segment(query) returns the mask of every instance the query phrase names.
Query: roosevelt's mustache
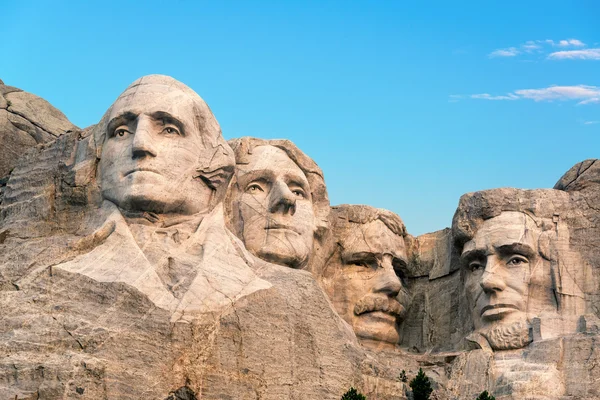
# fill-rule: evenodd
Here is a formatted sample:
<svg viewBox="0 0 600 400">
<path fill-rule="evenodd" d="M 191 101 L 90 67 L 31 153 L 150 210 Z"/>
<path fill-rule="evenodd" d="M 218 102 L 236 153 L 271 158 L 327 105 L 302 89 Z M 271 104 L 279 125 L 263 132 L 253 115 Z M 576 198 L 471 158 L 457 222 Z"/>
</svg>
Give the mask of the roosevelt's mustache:
<svg viewBox="0 0 600 400">
<path fill-rule="evenodd" d="M 405 307 L 396 300 L 397 299 L 381 296 L 372 295 L 364 297 L 357 302 L 354 308 L 354 314 L 357 316 L 368 312 L 379 311 L 385 312 L 400 318 L 404 316 L 406 312 Z"/>
</svg>

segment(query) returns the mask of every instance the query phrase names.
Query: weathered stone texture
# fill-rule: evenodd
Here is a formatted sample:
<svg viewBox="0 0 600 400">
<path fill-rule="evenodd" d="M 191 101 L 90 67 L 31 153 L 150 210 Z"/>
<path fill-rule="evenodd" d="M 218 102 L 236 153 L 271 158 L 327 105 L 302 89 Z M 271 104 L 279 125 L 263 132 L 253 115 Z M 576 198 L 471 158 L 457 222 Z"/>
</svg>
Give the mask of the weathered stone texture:
<svg viewBox="0 0 600 400">
<path fill-rule="evenodd" d="M 42 98 L 13 87 L 0 84 L 0 148 L 2 153 L 0 159 L 0 178 L 7 176 L 14 167 L 19 158 L 29 149 L 39 144 L 49 142 L 68 131 L 73 131 L 77 129 L 59 110 L 55 108 Z"/>
<path fill-rule="evenodd" d="M 290 141 L 244 138 L 226 142 L 208 105 L 188 87 L 166 76 L 147 76 L 133 83 L 112 105 L 98 124 L 81 131 L 43 100 L 0 83 L 0 143 L 5 150 L 0 159 L 0 397 L 14 399 L 337 399 L 353 385 L 370 399 L 411 399 L 409 384 L 421 367 L 432 380 L 434 399 L 474 399 L 485 389 L 499 399 L 600 399 L 598 339 L 600 334 L 600 167 L 597 160 L 587 160 L 571 168 L 552 189 L 526 190 L 503 188 L 462 195 L 451 227 L 413 238 L 395 213 L 362 205 L 330 206 L 322 170 Z M 409 381 L 399 378 L 404 370 Z"/>
</svg>

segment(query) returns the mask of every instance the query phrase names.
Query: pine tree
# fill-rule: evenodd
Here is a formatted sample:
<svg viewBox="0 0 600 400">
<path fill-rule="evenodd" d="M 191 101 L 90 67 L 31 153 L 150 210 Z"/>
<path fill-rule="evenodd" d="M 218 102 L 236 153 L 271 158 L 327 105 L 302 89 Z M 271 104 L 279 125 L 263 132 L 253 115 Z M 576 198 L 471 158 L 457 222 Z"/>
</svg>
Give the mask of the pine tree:
<svg viewBox="0 0 600 400">
<path fill-rule="evenodd" d="M 344 394 L 341 399 L 342 400 L 367 400 L 366 397 L 356 390 L 355 388 L 351 387 L 351 389 Z"/>
<path fill-rule="evenodd" d="M 429 379 L 422 370 L 420 367 L 419 372 L 415 378 L 409 384 L 412 390 L 413 394 L 414 400 L 429 400 L 432 392 L 431 383 Z"/>
<path fill-rule="evenodd" d="M 495 397 L 490 395 L 487 391 L 484 391 L 478 396 L 476 400 L 495 400 Z"/>
</svg>

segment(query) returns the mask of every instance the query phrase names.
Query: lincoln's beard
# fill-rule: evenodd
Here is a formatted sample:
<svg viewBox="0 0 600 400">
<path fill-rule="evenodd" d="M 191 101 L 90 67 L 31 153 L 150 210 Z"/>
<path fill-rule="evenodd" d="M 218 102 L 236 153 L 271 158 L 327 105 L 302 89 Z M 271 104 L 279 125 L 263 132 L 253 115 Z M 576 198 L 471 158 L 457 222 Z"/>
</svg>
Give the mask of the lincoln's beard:
<svg viewBox="0 0 600 400">
<path fill-rule="evenodd" d="M 479 331 L 487 340 L 493 350 L 509 350 L 522 348 L 532 342 L 529 323 L 524 319 L 519 321 L 507 324 L 498 324 L 488 328 L 484 328 Z"/>
</svg>

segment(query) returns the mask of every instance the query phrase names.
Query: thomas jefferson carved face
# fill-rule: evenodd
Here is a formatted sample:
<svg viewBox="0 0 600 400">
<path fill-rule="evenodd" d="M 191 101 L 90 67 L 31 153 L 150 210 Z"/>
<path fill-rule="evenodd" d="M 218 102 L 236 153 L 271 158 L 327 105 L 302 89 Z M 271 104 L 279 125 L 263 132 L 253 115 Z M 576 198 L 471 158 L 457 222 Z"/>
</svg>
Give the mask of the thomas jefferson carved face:
<svg viewBox="0 0 600 400">
<path fill-rule="evenodd" d="M 358 337 L 365 343 L 385 343 L 396 345 L 400 339 L 398 326 L 405 314 L 409 299 L 406 290 L 405 272 L 407 260 L 404 238 L 391 231 L 379 218 L 367 223 L 350 223 L 347 228 L 338 234 L 338 251 L 330 260 L 325 268 L 324 285 L 339 315 L 350 324 Z"/>
<path fill-rule="evenodd" d="M 463 249 L 462 258 L 466 276 L 466 290 L 476 328 L 505 325 L 526 321 L 530 296 L 530 285 L 532 274 L 544 273 L 544 261 L 538 252 L 538 243 L 541 232 L 530 217 L 520 212 L 503 212 L 498 216 L 485 221 L 472 240 L 466 243 Z"/>
<path fill-rule="evenodd" d="M 108 126 L 102 149 L 102 154 L 98 169 L 99 182 L 104 198 L 127 210 L 167 213 L 192 214 L 207 211 L 213 191 L 196 174 L 200 156 L 205 148 L 205 142 L 199 130 L 193 98 L 190 94 L 165 84 L 141 84 L 129 88 L 115 102 L 109 117 Z"/>
<path fill-rule="evenodd" d="M 238 165 L 236 169 L 237 191 L 233 201 L 234 209 L 238 214 L 242 225 L 241 230 L 242 239 L 247 249 L 258 257 L 271 262 L 296 268 L 304 266 L 311 254 L 316 227 L 310 188 L 305 174 L 293 160 L 280 148 L 268 145 L 254 147 L 247 164 Z"/>
</svg>

